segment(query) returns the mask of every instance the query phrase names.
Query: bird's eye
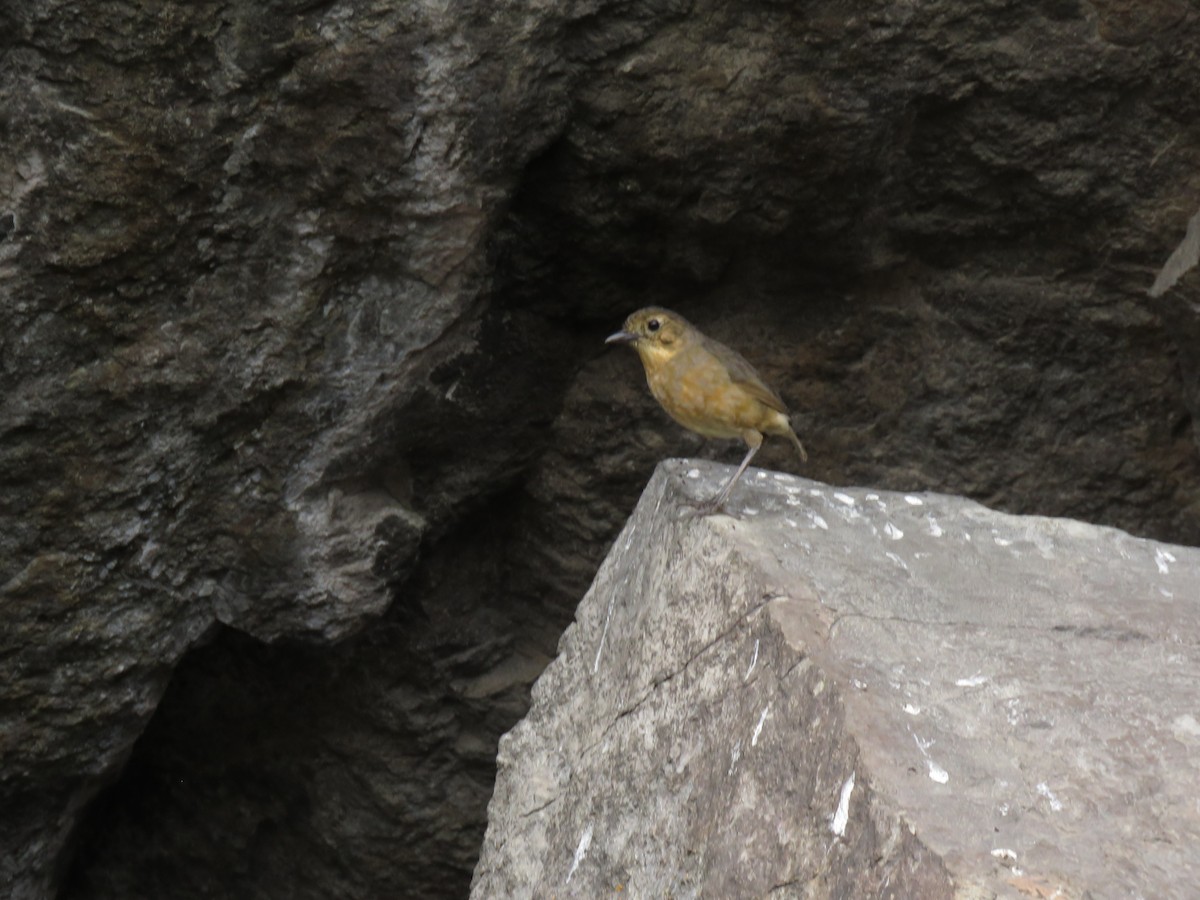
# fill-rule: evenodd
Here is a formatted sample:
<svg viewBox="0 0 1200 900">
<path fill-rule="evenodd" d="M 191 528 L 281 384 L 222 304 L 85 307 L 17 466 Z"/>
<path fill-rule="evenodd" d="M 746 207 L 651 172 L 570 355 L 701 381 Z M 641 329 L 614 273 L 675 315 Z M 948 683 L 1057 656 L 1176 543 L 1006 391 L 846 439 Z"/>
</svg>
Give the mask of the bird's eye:
<svg viewBox="0 0 1200 900">
<path fill-rule="evenodd" d="M 647 327 L 650 332 L 654 332 L 658 331 L 661 326 L 661 322 L 657 319 L 652 319 L 647 323 Z"/>
</svg>

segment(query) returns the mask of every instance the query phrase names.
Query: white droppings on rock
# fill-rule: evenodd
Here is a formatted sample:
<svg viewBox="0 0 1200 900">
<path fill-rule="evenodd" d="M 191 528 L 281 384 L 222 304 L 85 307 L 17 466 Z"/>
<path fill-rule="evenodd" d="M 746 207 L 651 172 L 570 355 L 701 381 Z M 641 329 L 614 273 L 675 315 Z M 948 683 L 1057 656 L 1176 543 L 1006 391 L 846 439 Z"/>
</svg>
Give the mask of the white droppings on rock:
<svg viewBox="0 0 1200 900">
<path fill-rule="evenodd" d="M 892 540 L 901 540 L 904 536 L 904 532 L 898 528 L 893 523 L 889 522 L 884 526 L 884 533 Z"/>
<path fill-rule="evenodd" d="M 850 800 L 855 786 L 855 774 L 852 772 L 841 788 L 838 804 L 830 823 L 833 834 L 838 837 L 843 837 L 848 824 Z"/>
<path fill-rule="evenodd" d="M 1020 698 L 1013 697 L 1004 702 L 1006 720 L 1010 726 L 1015 726 L 1020 723 L 1022 715 L 1020 707 Z"/>
<path fill-rule="evenodd" d="M 1161 548 L 1156 548 L 1155 553 L 1155 563 L 1160 574 L 1169 574 L 1170 570 L 1168 563 L 1172 563 L 1176 561 L 1176 557 L 1171 553 Z"/>
<path fill-rule="evenodd" d="M 852 507 L 856 506 L 856 501 L 852 496 L 839 492 L 833 495 L 836 500 L 847 506 Z"/>
<path fill-rule="evenodd" d="M 929 527 L 929 534 L 934 538 L 940 537 L 945 533 L 937 521 L 932 515 L 928 515 L 927 520 Z"/>
<path fill-rule="evenodd" d="M 1063 809 L 1063 805 L 1048 786 L 1046 782 L 1040 782 L 1036 787 L 1037 793 L 1044 798 L 1048 800 L 1051 810 L 1055 812 L 1059 812 Z"/>
<path fill-rule="evenodd" d="M 692 479 L 696 479 L 700 477 L 700 470 L 697 468 L 692 468 L 686 473 L 686 477 Z"/>
<path fill-rule="evenodd" d="M 1181 739 L 1185 739 L 1189 742 L 1193 742 L 1200 738 L 1200 724 L 1194 716 L 1190 714 L 1182 714 L 1173 719 L 1171 725 L 1171 729 L 1176 738 Z"/>
<path fill-rule="evenodd" d="M 915 743 L 927 763 L 928 778 L 940 784 L 946 784 L 949 779 L 949 774 L 945 769 L 934 761 L 928 752 L 935 742 L 933 739 L 925 740 L 910 731 Z"/>
<path fill-rule="evenodd" d="M 903 708 L 904 712 L 912 716 L 917 716 L 922 712 L 921 707 L 911 704 L 906 704 Z"/>
<path fill-rule="evenodd" d="M 975 675 L 965 678 L 961 678 L 955 681 L 955 685 L 959 687 L 976 687 L 986 683 L 990 678 L 977 672 Z"/>
<path fill-rule="evenodd" d="M 913 506 L 920 506 L 924 505 L 924 501 L 919 497 L 912 495 L 906 495 L 904 498 L 905 502 Z"/>
<path fill-rule="evenodd" d="M 812 513 L 811 518 L 814 526 L 823 530 L 828 530 L 829 526 L 826 520 L 818 514 Z"/>
</svg>

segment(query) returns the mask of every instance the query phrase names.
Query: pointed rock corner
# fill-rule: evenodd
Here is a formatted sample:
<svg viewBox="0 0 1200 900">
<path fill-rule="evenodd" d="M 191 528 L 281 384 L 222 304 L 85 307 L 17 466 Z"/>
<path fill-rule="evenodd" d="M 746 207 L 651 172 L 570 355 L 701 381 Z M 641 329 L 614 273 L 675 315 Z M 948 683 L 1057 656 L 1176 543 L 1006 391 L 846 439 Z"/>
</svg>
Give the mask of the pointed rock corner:
<svg viewBox="0 0 1200 900">
<path fill-rule="evenodd" d="M 695 517 L 682 501 L 718 487 L 728 469 L 708 463 L 669 461 L 659 467 L 561 641 L 560 653 L 535 686 L 531 711 L 501 742 L 499 772 L 472 897 L 691 897 L 1024 896 L 1185 898 L 1200 884 L 1199 717 L 1195 688 L 1200 672 L 1200 550 L 1161 544 L 1075 521 L 1001 514 L 957 497 L 834 488 L 793 476 L 752 470 L 730 500 L 738 516 Z"/>
</svg>

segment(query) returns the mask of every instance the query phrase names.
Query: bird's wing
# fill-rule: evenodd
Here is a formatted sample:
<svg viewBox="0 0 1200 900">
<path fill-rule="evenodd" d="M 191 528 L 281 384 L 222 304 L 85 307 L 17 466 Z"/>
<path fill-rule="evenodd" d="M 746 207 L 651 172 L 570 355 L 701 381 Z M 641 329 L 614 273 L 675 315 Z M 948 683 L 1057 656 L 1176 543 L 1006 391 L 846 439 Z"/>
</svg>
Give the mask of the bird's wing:
<svg viewBox="0 0 1200 900">
<path fill-rule="evenodd" d="M 736 351 L 702 334 L 705 349 L 721 362 L 729 374 L 731 381 L 740 386 L 765 405 L 782 413 L 786 416 L 789 412 L 780 397 L 764 383 L 750 363 Z"/>
</svg>

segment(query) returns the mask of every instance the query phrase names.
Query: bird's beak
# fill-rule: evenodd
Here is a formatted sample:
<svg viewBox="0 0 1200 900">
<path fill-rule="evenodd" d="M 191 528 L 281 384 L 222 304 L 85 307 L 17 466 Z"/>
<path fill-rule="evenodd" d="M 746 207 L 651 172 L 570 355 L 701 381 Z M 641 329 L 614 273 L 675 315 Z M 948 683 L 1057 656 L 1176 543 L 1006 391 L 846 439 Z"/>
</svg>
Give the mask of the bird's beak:
<svg viewBox="0 0 1200 900">
<path fill-rule="evenodd" d="M 606 338 L 605 344 L 628 343 L 634 343 L 638 338 L 636 334 L 626 331 L 619 331 Z"/>
</svg>

